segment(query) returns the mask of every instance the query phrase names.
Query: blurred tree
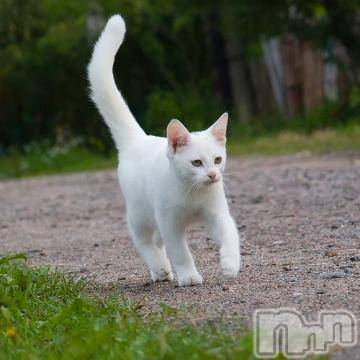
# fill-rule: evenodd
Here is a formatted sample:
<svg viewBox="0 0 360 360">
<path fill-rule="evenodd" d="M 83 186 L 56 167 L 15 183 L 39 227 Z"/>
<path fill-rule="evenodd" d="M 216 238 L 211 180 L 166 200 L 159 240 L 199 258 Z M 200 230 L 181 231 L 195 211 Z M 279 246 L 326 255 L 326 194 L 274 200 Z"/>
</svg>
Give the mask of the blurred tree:
<svg viewBox="0 0 360 360">
<path fill-rule="evenodd" d="M 266 39 L 291 33 L 297 38 L 307 40 L 321 48 L 329 47 L 329 43 L 336 41 L 344 46 L 350 60 L 348 65 L 341 56 L 336 60 L 345 68 L 349 68 L 354 85 L 358 80 L 359 60 L 359 5 L 357 0 L 226 0 L 222 2 L 180 0 L 94 0 L 84 1 L 62 0 L 1 0 L 0 8 L 0 149 L 14 145 L 21 146 L 31 141 L 45 137 L 53 139 L 82 134 L 91 143 L 112 144 L 106 129 L 88 98 L 86 68 L 93 44 L 109 16 L 114 13 L 122 13 L 126 19 L 128 31 L 126 43 L 116 59 L 114 69 L 115 76 L 135 115 L 146 129 L 162 134 L 170 117 L 178 117 L 195 129 L 209 125 L 221 112 L 232 107 L 234 102 L 244 109 L 244 117 L 263 116 L 274 110 L 274 101 L 264 63 L 261 44 Z"/>
<path fill-rule="evenodd" d="M 78 117 L 86 118 L 87 110 L 85 67 L 89 52 L 87 46 L 83 45 L 85 41 L 84 20 L 84 8 L 80 2 L 62 1 L 60 7 L 57 2 L 28 0 L 27 2 L 6 0 L 1 3 L 0 12 L 2 20 L 0 27 L 0 61 L 2 65 L 0 73 L 1 109 L 1 140 L 4 145 L 25 143 L 33 139 L 57 132 L 62 133 L 68 128 L 80 129 L 82 123 L 77 121 Z"/>
</svg>

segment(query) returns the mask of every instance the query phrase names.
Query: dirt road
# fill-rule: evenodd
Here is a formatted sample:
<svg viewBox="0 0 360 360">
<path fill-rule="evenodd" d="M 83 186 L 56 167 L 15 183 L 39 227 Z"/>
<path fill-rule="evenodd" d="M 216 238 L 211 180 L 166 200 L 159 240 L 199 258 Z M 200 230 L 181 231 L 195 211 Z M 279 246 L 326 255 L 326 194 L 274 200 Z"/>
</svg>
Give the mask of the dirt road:
<svg viewBox="0 0 360 360">
<path fill-rule="evenodd" d="M 227 192 L 231 208 L 242 237 L 243 270 L 236 280 L 226 281 L 219 271 L 217 246 L 199 228 L 189 232 L 189 242 L 199 270 L 204 278 L 203 286 L 179 288 L 173 283 L 150 284 L 148 274 L 142 260 L 133 247 L 126 228 L 124 203 L 116 179 L 115 171 L 110 171 L 6 181 L 0 182 L 0 253 L 27 251 L 31 264 L 45 264 L 86 275 L 95 275 L 101 292 L 115 284 L 130 299 L 143 299 L 145 306 L 156 307 L 160 302 L 175 306 L 189 305 L 202 309 L 209 316 L 225 313 L 250 320 L 254 309 L 267 307 L 294 306 L 309 316 L 321 309 L 348 309 L 360 317 L 360 154 L 316 156 L 302 155 L 288 157 L 231 159 L 228 165 Z"/>
</svg>

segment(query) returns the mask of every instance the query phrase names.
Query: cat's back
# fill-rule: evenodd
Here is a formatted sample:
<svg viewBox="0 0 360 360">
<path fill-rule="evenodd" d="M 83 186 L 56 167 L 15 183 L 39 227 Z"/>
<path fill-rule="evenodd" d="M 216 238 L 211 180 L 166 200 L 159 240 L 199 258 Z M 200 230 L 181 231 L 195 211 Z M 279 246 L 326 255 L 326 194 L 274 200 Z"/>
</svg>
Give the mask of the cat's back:
<svg viewBox="0 0 360 360">
<path fill-rule="evenodd" d="M 142 192 L 151 184 L 155 174 L 158 176 L 167 165 L 167 142 L 166 138 L 151 136 L 145 136 L 140 138 L 139 138 L 119 155 L 119 160 L 118 173 L 119 179 L 124 191 L 132 191 Z"/>
<path fill-rule="evenodd" d="M 137 169 L 141 166 L 146 167 L 150 164 L 156 161 L 159 161 L 159 157 L 166 156 L 167 142 L 166 138 L 159 137 L 153 136 L 147 136 L 136 139 L 124 152 L 119 154 L 119 166 L 122 167 L 123 166 Z"/>
</svg>

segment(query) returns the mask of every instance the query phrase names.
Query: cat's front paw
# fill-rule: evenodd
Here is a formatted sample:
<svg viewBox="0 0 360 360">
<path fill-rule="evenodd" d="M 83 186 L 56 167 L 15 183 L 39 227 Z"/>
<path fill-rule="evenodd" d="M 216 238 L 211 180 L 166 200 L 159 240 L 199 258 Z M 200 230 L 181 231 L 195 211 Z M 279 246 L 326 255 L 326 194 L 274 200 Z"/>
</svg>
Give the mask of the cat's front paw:
<svg viewBox="0 0 360 360">
<path fill-rule="evenodd" d="M 239 268 L 237 267 L 225 267 L 221 269 L 224 276 L 230 278 L 234 278 L 238 275 L 239 271 Z"/>
<path fill-rule="evenodd" d="M 222 261 L 221 264 L 222 268 L 222 272 L 224 276 L 230 278 L 234 278 L 238 275 L 240 268 L 240 260 L 236 258 L 237 259 L 227 259 Z"/>
<path fill-rule="evenodd" d="M 220 250 L 220 261 L 223 275 L 226 277 L 231 278 L 235 278 L 237 275 L 240 269 L 241 262 L 241 258 L 239 250 L 237 247 L 227 247 L 223 246 Z"/>
<path fill-rule="evenodd" d="M 194 273 L 183 274 L 179 274 L 178 277 L 178 286 L 180 287 L 189 286 L 193 286 L 202 284 L 202 277 L 196 272 L 192 272 Z"/>
<path fill-rule="evenodd" d="M 173 275 L 171 271 L 172 270 L 164 269 L 160 269 L 156 271 L 155 272 L 151 271 L 151 277 L 153 282 L 159 282 L 168 281 L 172 281 L 173 279 Z"/>
</svg>

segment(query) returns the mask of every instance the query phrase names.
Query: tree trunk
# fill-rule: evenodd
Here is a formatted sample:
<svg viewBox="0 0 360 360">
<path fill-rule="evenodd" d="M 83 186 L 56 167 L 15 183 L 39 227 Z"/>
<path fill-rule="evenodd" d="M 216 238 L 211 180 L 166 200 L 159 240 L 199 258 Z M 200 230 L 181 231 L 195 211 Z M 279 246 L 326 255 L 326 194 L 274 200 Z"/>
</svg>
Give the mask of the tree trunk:
<svg viewBox="0 0 360 360">
<path fill-rule="evenodd" d="M 205 15 L 205 32 L 207 39 L 212 68 L 212 76 L 216 95 L 228 106 L 231 104 L 231 89 L 226 56 L 225 43 L 222 33 L 220 30 L 220 18 L 218 9 L 214 7 Z"/>
<path fill-rule="evenodd" d="M 252 81 L 250 68 L 241 49 L 240 43 L 232 39 L 228 39 L 227 44 L 227 50 L 229 65 L 229 69 L 232 88 L 234 101 L 237 113 L 240 121 L 247 121 L 251 116 L 257 112 L 255 93 L 254 87 Z"/>
</svg>

